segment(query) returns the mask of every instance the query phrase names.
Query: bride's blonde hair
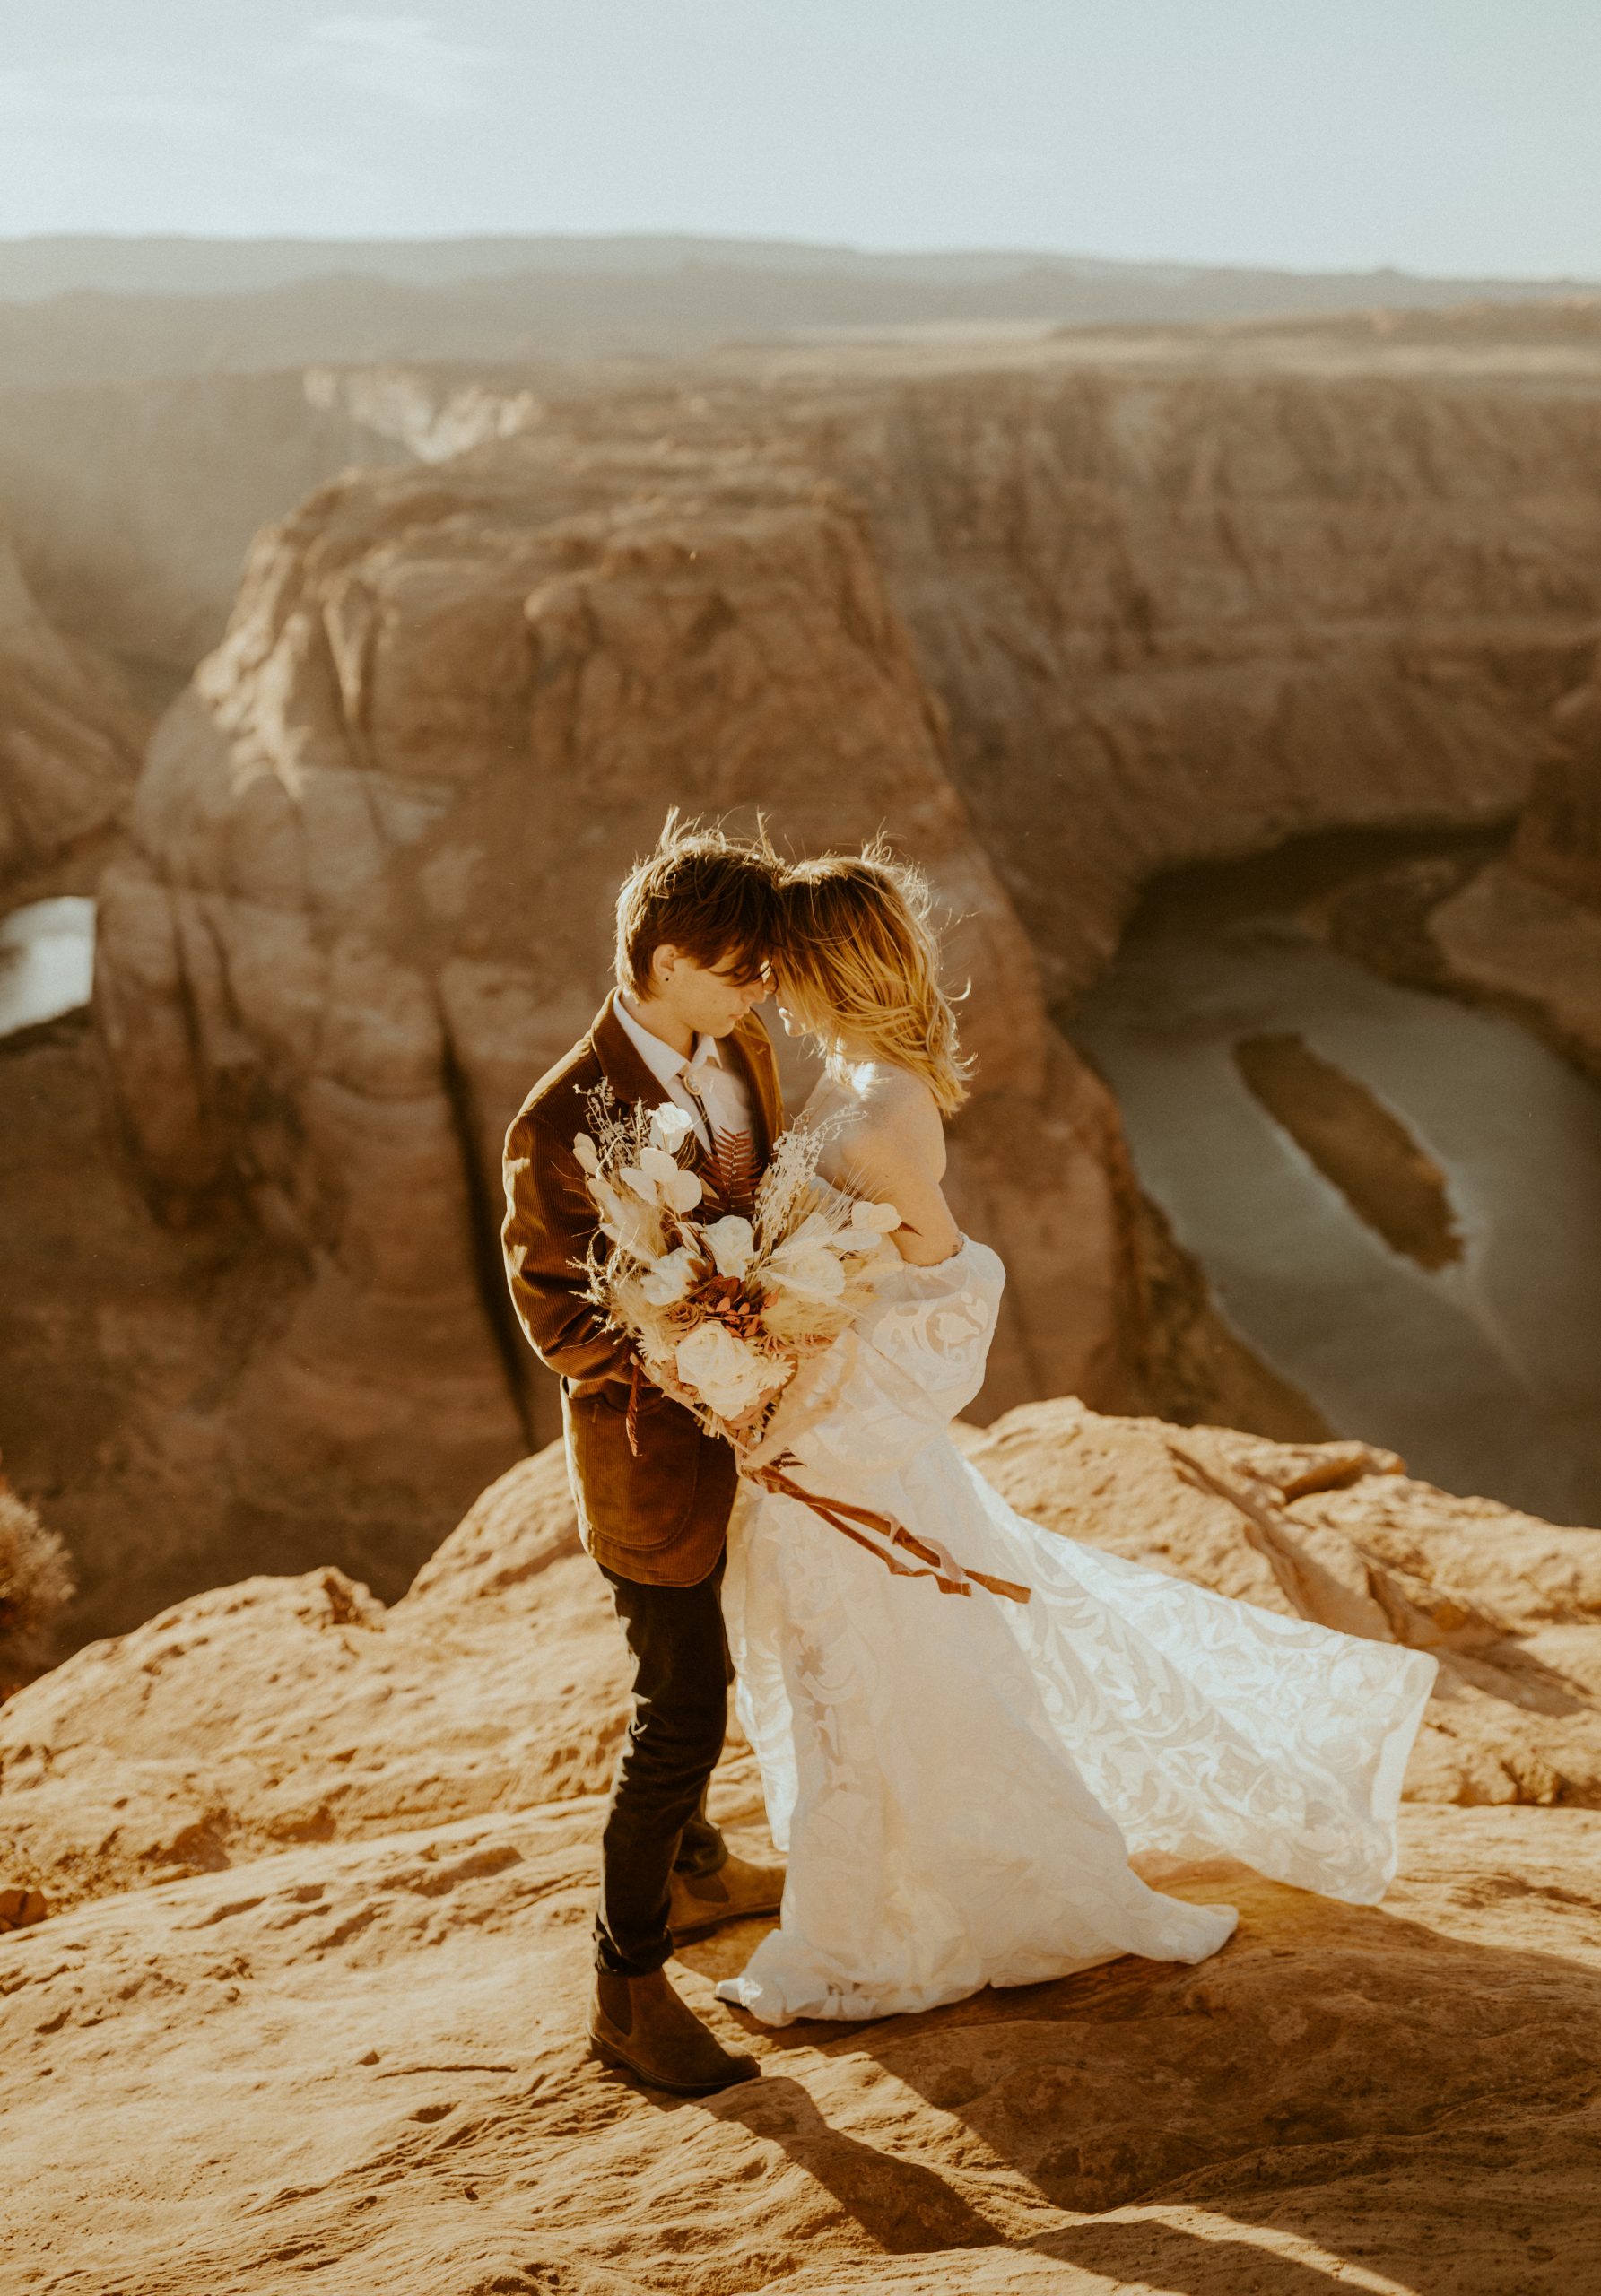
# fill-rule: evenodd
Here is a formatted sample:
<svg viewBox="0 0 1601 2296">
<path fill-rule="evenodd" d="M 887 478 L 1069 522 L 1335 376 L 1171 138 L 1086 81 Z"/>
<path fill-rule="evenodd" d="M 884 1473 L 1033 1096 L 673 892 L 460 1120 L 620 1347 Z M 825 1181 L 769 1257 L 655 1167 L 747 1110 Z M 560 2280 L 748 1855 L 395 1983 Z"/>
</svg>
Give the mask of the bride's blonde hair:
<svg viewBox="0 0 1601 2296">
<path fill-rule="evenodd" d="M 924 1078 L 943 1113 L 951 1114 L 964 1102 L 972 1063 L 960 1053 L 955 1012 L 939 980 L 940 953 L 927 883 L 917 868 L 895 857 L 881 839 L 853 856 L 828 856 L 791 865 L 780 885 L 770 963 L 779 988 L 801 1025 L 822 1039 L 829 1067 L 837 1073 L 853 1057 L 871 1057 Z"/>
</svg>

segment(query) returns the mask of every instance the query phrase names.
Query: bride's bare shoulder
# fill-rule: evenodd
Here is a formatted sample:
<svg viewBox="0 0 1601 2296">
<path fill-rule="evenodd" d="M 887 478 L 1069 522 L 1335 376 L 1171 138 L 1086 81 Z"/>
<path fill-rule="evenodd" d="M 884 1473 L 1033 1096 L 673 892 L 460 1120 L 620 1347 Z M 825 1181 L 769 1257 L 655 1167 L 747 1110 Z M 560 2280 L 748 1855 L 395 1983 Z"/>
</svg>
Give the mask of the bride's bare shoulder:
<svg viewBox="0 0 1601 2296">
<path fill-rule="evenodd" d="M 923 1079 L 906 1070 L 874 1063 L 854 1078 L 854 1103 L 848 1125 L 852 1139 L 869 1153 L 924 1165 L 937 1177 L 944 1172 L 945 1159 L 944 1122 L 931 1090 Z"/>
<path fill-rule="evenodd" d="M 894 1205 L 902 1222 L 892 1240 L 903 1258 L 922 1265 L 944 1260 L 958 1248 L 961 1234 L 942 1192 L 946 1158 L 943 1120 L 930 1088 L 919 1078 L 903 1070 L 874 1067 L 871 1073 L 860 1072 L 854 1078 L 856 1109 L 839 1141 L 839 1155 L 847 1187 L 874 1200 Z"/>
</svg>

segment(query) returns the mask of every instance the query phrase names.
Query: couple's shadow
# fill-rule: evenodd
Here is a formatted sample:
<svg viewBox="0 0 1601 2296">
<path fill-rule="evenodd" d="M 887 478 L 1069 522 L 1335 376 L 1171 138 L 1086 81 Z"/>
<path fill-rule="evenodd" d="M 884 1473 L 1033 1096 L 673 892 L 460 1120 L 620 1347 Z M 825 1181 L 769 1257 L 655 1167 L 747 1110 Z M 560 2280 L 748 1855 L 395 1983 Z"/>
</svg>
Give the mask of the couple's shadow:
<svg viewBox="0 0 1601 2296">
<path fill-rule="evenodd" d="M 727 2013 L 764 2042 L 765 2076 L 717 2098 L 708 2109 L 778 2146 L 833 2196 L 880 2250 L 906 2257 L 989 2248 L 1188 2296 L 1327 2296 L 1353 2285 L 1437 2296 L 1572 2294 L 1579 2257 L 1601 2247 L 1601 2199 L 1576 2223 L 1571 2196 L 1590 2188 L 1563 2150 L 1586 2147 L 1577 2126 L 1552 2149 L 1551 2132 L 1593 2094 L 1601 2019 L 1601 1970 L 1550 1954 L 1452 1938 L 1394 1912 L 1340 1905 L 1231 1869 L 1200 1868 L 1181 1894 L 1239 1903 L 1242 1929 L 1220 1955 L 1195 1968 L 1123 1959 L 1066 1980 L 977 1996 L 942 2010 L 857 2025 L 815 2020 L 771 2031 L 737 2011 Z M 683 1950 L 683 1962 L 709 1979 L 741 1967 L 769 1924 L 750 1923 Z M 911 2093 L 898 2112 L 874 2097 L 881 2074 Z M 971 2165 L 958 2179 L 914 2153 L 919 2147 Z M 1488 1876 L 1488 1893 L 1553 1894 Z M 887 2141 L 848 2133 L 845 2123 L 894 2127 Z M 807 2058 L 805 2082 L 779 2069 L 786 2056 Z M 1040 2222 L 1053 2210 L 1081 2221 Z"/>
</svg>

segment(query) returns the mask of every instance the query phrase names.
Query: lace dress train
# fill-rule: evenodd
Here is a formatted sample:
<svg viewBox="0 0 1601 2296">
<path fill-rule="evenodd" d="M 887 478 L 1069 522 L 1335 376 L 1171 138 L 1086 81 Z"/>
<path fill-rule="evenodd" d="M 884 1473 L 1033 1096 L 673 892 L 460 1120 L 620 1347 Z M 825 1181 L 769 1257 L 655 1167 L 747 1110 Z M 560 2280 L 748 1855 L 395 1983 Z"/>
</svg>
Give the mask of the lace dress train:
<svg viewBox="0 0 1601 2296">
<path fill-rule="evenodd" d="M 979 1989 L 1058 1977 L 1125 1953 L 1196 1962 L 1219 1948 L 1237 1923 L 1232 1908 L 1194 1905 L 1147 1886 L 1128 1866 L 1131 1851 L 1235 1856 L 1270 1877 L 1359 1903 L 1378 1900 L 1396 1869 L 1396 1816 L 1405 1763 L 1437 1667 L 1428 1655 L 1349 1637 L 1222 1596 L 1035 1526 L 1007 1507 L 950 1441 L 949 1422 L 979 1389 L 1005 1278 L 996 1255 L 970 1239 L 937 1267 L 886 1266 L 870 1317 L 830 1352 L 784 1431 L 798 1482 L 818 1493 L 889 1513 L 976 1568 L 1033 1589 L 1026 1606 L 985 1592 L 952 1597 L 927 1579 L 897 1578 L 796 1500 L 746 1489 L 731 1532 L 724 1601 L 742 1721 L 757 1752 L 772 1834 L 790 1859 L 780 1925 L 718 1993 L 775 2025 L 803 2016 L 863 2018 L 926 2009 Z"/>
</svg>

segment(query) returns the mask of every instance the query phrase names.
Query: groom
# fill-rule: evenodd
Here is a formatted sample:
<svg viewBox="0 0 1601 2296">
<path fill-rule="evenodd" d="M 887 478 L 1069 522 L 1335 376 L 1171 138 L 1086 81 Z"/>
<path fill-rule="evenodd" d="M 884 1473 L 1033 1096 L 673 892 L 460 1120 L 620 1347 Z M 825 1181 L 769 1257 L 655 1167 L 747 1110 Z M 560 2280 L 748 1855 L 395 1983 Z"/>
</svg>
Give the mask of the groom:
<svg viewBox="0 0 1601 2296">
<path fill-rule="evenodd" d="M 737 1481 L 734 1453 L 635 1366 L 627 1337 L 609 1328 L 586 1296 L 582 1265 L 598 1224 L 571 1143 L 588 1125 L 584 1096 L 605 1083 L 622 1101 L 677 1104 L 694 1123 L 695 1166 L 704 1171 L 718 1145 L 761 1171 L 782 1122 L 775 1061 L 754 1006 L 761 1000 L 780 865 L 770 848 L 678 826 L 671 814 L 657 850 L 625 880 L 617 900 L 616 986 L 586 1037 L 535 1086 L 506 1137 L 503 1245 L 511 1293 L 526 1335 L 543 1361 L 561 1376 L 567 1461 L 585 1545 L 608 1581 L 634 1664 L 633 1708 L 605 1824 L 589 2033 L 596 2054 L 675 2094 L 704 2094 L 755 2075 L 754 2060 L 727 2052 L 673 1989 L 662 1968 L 678 1941 L 731 1919 L 778 1909 L 783 1869 L 753 1866 L 731 1853 L 704 1812 L 706 1787 L 725 1741 L 729 1668 L 720 1607 L 726 1531 Z"/>
</svg>

